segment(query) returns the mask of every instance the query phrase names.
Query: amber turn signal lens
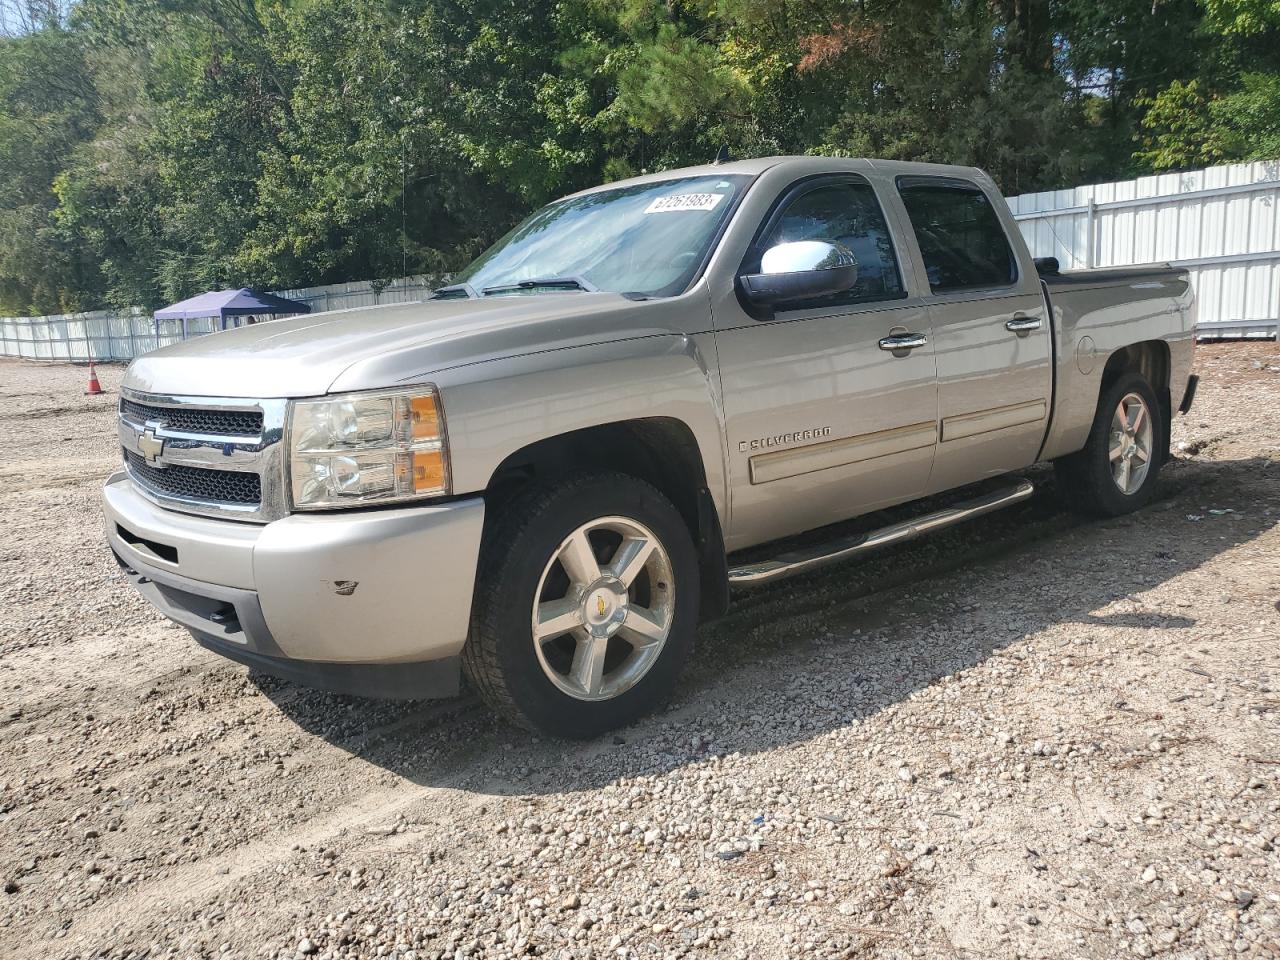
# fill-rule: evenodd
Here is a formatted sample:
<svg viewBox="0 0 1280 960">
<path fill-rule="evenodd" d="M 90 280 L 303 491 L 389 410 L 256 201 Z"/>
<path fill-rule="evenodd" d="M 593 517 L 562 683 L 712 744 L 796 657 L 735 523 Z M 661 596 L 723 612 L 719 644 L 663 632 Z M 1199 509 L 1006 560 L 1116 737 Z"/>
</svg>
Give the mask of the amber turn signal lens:
<svg viewBox="0 0 1280 960">
<path fill-rule="evenodd" d="M 410 413 L 412 432 L 414 441 L 436 439 L 440 437 L 440 417 L 435 394 L 410 398 Z"/>
<path fill-rule="evenodd" d="M 442 452 L 437 449 L 427 451 L 416 451 L 412 454 L 413 488 L 415 493 L 428 493 L 442 491 L 445 486 L 445 466 Z"/>
</svg>

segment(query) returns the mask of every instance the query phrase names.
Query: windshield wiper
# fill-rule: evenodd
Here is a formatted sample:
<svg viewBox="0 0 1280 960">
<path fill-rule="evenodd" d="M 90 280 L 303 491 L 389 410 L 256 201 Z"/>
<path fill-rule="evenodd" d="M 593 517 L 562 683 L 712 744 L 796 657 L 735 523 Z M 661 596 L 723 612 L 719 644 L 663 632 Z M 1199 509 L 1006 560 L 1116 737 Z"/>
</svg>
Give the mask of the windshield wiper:
<svg viewBox="0 0 1280 960">
<path fill-rule="evenodd" d="M 552 277 L 528 279 L 509 284 L 491 286 L 483 288 L 481 294 L 486 296 L 499 293 L 541 289 L 575 289 L 587 292 L 594 292 L 598 289 L 583 277 L 579 276 L 559 276 Z"/>
<path fill-rule="evenodd" d="M 432 299 L 457 299 L 457 294 L 461 293 L 466 298 L 479 298 L 480 294 L 478 294 L 470 284 L 463 282 L 440 287 L 435 290 L 432 295 Z"/>
</svg>

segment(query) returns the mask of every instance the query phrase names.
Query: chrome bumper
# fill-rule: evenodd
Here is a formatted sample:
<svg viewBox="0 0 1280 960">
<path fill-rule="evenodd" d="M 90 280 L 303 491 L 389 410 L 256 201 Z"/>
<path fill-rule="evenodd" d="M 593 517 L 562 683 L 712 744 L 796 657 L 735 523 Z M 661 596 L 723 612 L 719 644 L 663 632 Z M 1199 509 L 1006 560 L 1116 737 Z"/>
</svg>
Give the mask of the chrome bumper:
<svg viewBox="0 0 1280 960">
<path fill-rule="evenodd" d="M 291 516 L 263 525 L 191 516 L 163 509 L 138 493 L 123 472 L 110 477 L 102 492 L 107 539 L 122 567 L 146 598 L 169 618 L 193 631 L 201 642 L 233 658 L 284 676 L 283 666 L 291 665 L 295 679 L 334 689 L 334 684 L 296 675 L 303 663 L 345 669 L 451 660 L 456 688 L 456 659 L 466 639 L 484 512 L 483 500 L 477 498 L 415 508 Z"/>
</svg>

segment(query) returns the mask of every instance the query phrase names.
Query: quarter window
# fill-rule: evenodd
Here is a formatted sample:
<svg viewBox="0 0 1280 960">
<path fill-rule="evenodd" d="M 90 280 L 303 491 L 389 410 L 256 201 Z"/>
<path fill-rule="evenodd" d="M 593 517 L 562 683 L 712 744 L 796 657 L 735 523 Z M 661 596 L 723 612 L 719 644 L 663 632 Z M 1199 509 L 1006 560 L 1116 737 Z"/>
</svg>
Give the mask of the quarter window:
<svg viewBox="0 0 1280 960">
<path fill-rule="evenodd" d="M 1016 280 L 1016 262 L 1002 226 L 986 195 L 973 184 L 904 179 L 899 181 L 899 188 L 921 252 L 931 290 L 935 292 L 1009 285 Z"/>
<path fill-rule="evenodd" d="M 854 254 L 858 264 L 858 278 L 850 290 L 797 306 L 824 306 L 895 298 L 904 294 L 888 228 L 872 187 L 864 181 L 842 180 L 811 187 L 789 199 L 775 216 L 765 236 L 758 246 L 754 264 L 748 264 L 747 273 L 759 270 L 759 256 L 777 244 L 806 240 L 819 240 L 843 244 Z"/>
</svg>

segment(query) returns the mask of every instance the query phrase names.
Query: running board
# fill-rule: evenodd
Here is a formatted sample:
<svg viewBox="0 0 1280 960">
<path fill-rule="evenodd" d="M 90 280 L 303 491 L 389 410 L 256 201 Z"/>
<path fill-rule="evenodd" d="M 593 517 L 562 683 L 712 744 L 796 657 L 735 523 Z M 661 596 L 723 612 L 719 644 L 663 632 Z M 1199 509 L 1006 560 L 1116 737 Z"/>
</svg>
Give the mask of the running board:
<svg viewBox="0 0 1280 960">
<path fill-rule="evenodd" d="M 755 586 L 807 572 L 880 548 L 915 538 L 1026 500 L 1034 494 L 1034 485 L 1024 478 L 1013 485 L 939 511 L 863 533 L 796 550 L 771 559 L 729 568 L 728 575 L 729 583 L 736 586 Z"/>
</svg>

